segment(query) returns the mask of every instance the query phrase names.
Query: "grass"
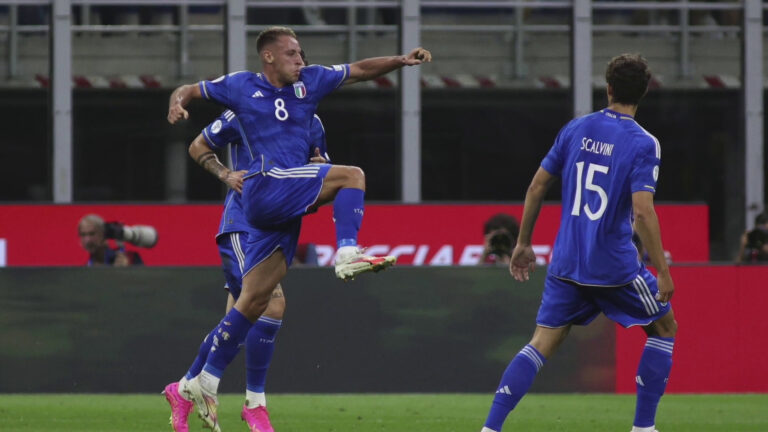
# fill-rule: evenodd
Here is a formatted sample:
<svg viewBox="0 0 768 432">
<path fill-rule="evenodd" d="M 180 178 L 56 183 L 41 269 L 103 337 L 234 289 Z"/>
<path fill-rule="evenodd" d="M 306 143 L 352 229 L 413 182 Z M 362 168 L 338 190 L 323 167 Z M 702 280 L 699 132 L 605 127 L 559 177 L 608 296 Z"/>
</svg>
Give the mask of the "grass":
<svg viewBox="0 0 768 432">
<path fill-rule="evenodd" d="M 380 432 L 479 432 L 493 395 L 459 394 L 400 394 L 282 395 L 269 395 L 269 405 L 274 427 L 279 432 Z M 167 421 L 170 413 L 162 395 L 138 395 L 0 394 L 0 430 L 12 432 L 129 431 L 172 431 Z M 532 394 L 525 397 L 513 414 L 508 418 L 504 431 L 551 432 L 615 431 L 629 432 L 633 417 L 634 397 L 630 395 L 574 394 Z M 668 395 L 662 400 L 656 424 L 662 432 L 768 432 L 768 394 L 756 395 Z M 238 416 L 243 397 L 239 395 L 222 395 L 221 399 L 220 420 L 223 432 L 248 430 Z M 190 431 L 201 431 L 201 423 L 196 417 L 190 416 Z"/>
</svg>

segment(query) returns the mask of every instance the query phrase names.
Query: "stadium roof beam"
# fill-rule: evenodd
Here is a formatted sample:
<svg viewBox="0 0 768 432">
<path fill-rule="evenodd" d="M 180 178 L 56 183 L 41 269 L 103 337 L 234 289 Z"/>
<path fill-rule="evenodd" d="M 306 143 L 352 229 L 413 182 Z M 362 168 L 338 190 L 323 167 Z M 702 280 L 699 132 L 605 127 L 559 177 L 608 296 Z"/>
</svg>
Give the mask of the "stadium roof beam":
<svg viewBox="0 0 768 432">
<path fill-rule="evenodd" d="M 71 20 L 71 5 L 70 0 L 57 0 L 52 2 L 51 37 L 50 61 L 52 121 L 53 171 L 53 200 L 57 203 L 71 203 L 73 198 L 72 129 L 72 70 L 71 53 L 72 49 Z"/>
<path fill-rule="evenodd" d="M 420 67 L 405 67 L 400 70 L 401 128 L 401 201 L 408 203 L 416 203 L 421 201 L 421 106 Z M 401 52 L 406 53 L 421 45 L 420 36 L 420 9 L 419 0 L 403 0 L 401 16 Z"/>
<path fill-rule="evenodd" d="M 763 54 L 762 21 L 763 10 L 761 2 L 753 1 L 746 1 L 744 5 L 742 68 L 743 82 L 745 154 L 745 226 L 749 228 L 757 214 L 763 210 L 764 202 L 764 138 L 763 123 L 764 119 L 763 104 Z"/>
</svg>

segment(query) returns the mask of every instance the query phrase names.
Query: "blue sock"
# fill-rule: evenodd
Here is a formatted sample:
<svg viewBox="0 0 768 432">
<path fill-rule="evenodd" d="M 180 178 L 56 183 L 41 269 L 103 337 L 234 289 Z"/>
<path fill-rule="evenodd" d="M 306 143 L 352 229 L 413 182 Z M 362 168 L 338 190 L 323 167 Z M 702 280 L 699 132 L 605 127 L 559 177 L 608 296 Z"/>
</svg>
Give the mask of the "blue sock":
<svg viewBox="0 0 768 432">
<path fill-rule="evenodd" d="M 348 188 L 344 188 L 339 191 L 334 201 L 334 217 L 336 226 L 337 248 L 348 246 L 357 246 L 357 237 L 362 221 L 364 209 L 364 197 L 365 193 L 362 189 Z"/>
<path fill-rule="evenodd" d="M 502 377 L 484 427 L 500 432 L 506 418 L 529 389 L 536 375 L 547 359 L 531 345 L 526 345 L 514 358 L 509 364 Z"/>
<path fill-rule="evenodd" d="M 219 378 L 223 375 L 223 372 L 239 351 L 244 342 L 252 324 L 245 316 L 233 307 L 213 331 L 212 347 L 205 365 L 203 369 L 207 372 Z"/>
<path fill-rule="evenodd" d="M 655 425 L 655 416 L 659 401 L 664 392 L 672 364 L 672 355 L 674 343 L 674 338 L 654 337 L 649 337 L 639 363 L 636 379 L 637 396 L 636 411 L 634 426 L 639 427 L 649 427 Z"/>
<path fill-rule="evenodd" d="M 197 356 L 193 363 L 184 377 L 190 380 L 198 375 L 201 371 L 207 360 L 207 358 L 211 348 L 213 339 L 212 334 L 213 333 L 209 333 L 204 339 L 199 348 L 199 351 Z"/>
<path fill-rule="evenodd" d="M 273 355 L 275 338 L 277 333 L 281 326 L 282 321 L 263 316 L 257 321 L 250 330 L 247 336 L 246 343 L 246 370 L 247 390 L 254 392 L 260 393 L 264 392 L 267 371 Z"/>
</svg>

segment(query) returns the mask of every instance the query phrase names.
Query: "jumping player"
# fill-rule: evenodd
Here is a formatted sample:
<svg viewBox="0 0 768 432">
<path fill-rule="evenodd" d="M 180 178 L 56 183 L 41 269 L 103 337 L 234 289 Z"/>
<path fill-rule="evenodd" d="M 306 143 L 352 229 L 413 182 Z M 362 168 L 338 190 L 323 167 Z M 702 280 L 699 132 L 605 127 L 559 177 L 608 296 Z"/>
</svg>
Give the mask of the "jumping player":
<svg viewBox="0 0 768 432">
<path fill-rule="evenodd" d="M 203 98 L 220 103 L 235 113 L 242 129 L 243 140 L 258 151 L 243 184 L 243 208 L 250 230 L 243 276 L 243 290 L 235 305 L 214 330 L 213 347 L 202 372 L 186 386 L 206 426 L 218 432 L 216 392 L 223 371 L 237 353 L 251 326 L 263 313 L 274 289 L 286 273 L 295 252 L 302 216 L 329 202 L 334 202 L 338 250 L 335 269 L 337 277 L 348 280 L 363 272 L 380 270 L 394 264 L 394 257 L 373 257 L 364 255 L 357 246 L 357 234 L 362 220 L 365 183 L 363 171 L 356 167 L 321 164 L 306 165 L 306 156 L 310 149 L 309 126 L 317 105 L 323 97 L 343 84 L 372 79 L 399 68 L 431 61 L 431 54 L 422 48 L 416 48 L 407 55 L 366 59 L 354 63 L 327 67 L 315 65 L 304 67 L 300 56 L 301 48 L 294 32 L 286 27 L 273 27 L 262 32 L 257 39 L 257 50 L 262 61 L 263 73 L 237 72 L 216 79 L 179 87 L 170 97 L 168 119 L 171 124 L 189 116 L 184 107 L 194 98 Z"/>
<path fill-rule="evenodd" d="M 228 294 L 226 312 L 230 311 L 241 292 L 241 282 L 248 237 L 248 227 L 242 211 L 241 196 L 243 181 L 255 150 L 244 145 L 234 112 L 226 110 L 219 118 L 207 126 L 193 141 L 189 148 L 189 155 L 201 166 L 229 187 L 224 203 L 224 207 L 216 240 L 222 262 Z M 246 399 L 240 416 L 248 425 L 250 430 L 262 432 L 273 432 L 266 405 L 265 384 L 267 372 L 272 358 L 277 333 L 281 326 L 285 307 L 285 297 L 280 283 L 275 289 L 264 313 L 251 328 L 246 339 Z M 188 417 L 193 408 L 193 402 L 185 397 L 187 383 L 201 372 L 210 351 L 214 335 L 208 334 L 199 348 L 198 355 L 182 380 L 167 385 L 163 392 L 171 407 L 172 413 L 170 422 L 175 432 L 189 432 Z M 315 115 L 311 123 L 310 132 L 311 154 L 307 156 L 310 163 L 330 163 L 326 147 L 325 130 L 319 117 Z M 213 150 L 225 148 L 228 144 L 234 172 L 221 163 Z M 302 50 L 302 61 L 307 64 Z"/>
</svg>

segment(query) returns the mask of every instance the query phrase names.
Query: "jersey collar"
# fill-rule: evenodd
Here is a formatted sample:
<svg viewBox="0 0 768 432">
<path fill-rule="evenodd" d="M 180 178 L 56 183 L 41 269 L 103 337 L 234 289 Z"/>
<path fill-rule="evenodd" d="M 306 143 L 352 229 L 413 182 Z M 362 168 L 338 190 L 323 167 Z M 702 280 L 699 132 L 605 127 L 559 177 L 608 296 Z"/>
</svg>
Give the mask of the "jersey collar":
<svg viewBox="0 0 768 432">
<path fill-rule="evenodd" d="M 635 121 L 633 117 L 627 114 L 621 113 L 611 110 L 607 108 L 605 108 L 601 110 L 602 113 L 607 116 L 615 119 L 626 120 L 631 120 Z"/>
</svg>

